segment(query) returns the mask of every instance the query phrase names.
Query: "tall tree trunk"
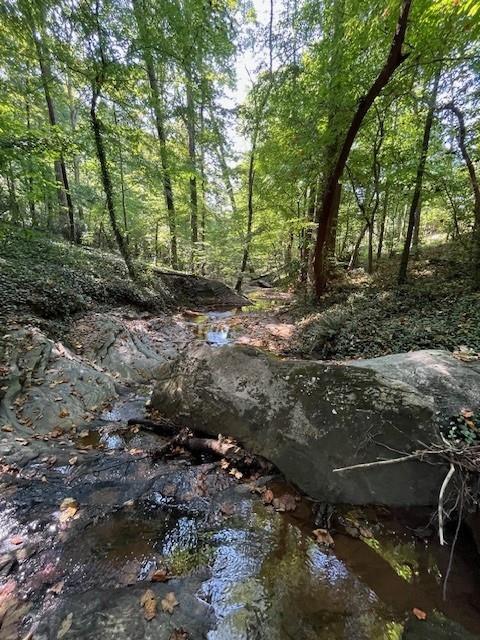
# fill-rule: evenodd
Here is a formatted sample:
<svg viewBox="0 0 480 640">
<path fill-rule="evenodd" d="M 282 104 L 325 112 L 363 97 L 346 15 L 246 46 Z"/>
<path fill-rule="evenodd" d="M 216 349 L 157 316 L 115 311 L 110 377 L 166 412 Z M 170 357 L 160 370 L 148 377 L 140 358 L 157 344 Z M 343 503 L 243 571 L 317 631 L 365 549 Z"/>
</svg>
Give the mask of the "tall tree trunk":
<svg viewBox="0 0 480 640">
<path fill-rule="evenodd" d="M 448 201 L 450 205 L 452 210 L 453 226 L 452 239 L 459 238 L 460 234 L 459 224 L 458 219 L 458 209 L 453 197 L 448 188 L 447 181 L 443 179 L 443 188 Z"/>
<path fill-rule="evenodd" d="M 135 17 L 140 36 L 143 57 L 150 88 L 151 105 L 154 115 L 159 146 L 162 171 L 162 180 L 164 195 L 167 211 L 170 240 L 170 261 L 173 269 L 178 269 L 178 256 L 175 203 L 169 163 L 167 144 L 164 122 L 164 113 L 159 83 L 152 55 L 146 26 L 143 19 L 141 0 L 134 0 L 133 5 Z"/>
<path fill-rule="evenodd" d="M 30 155 L 27 162 L 28 173 L 26 181 L 27 183 L 27 193 L 31 224 L 32 228 L 37 226 L 35 202 L 33 191 L 33 175 L 32 177 L 33 169 Z M 29 88 L 27 83 L 27 94 L 25 98 L 25 105 L 27 126 L 27 130 L 31 133 L 30 101 L 28 96 L 29 92 Z"/>
<path fill-rule="evenodd" d="M 349 271 L 355 268 L 357 263 L 358 255 L 361 244 L 366 233 L 369 227 L 369 223 L 366 221 L 360 232 L 357 238 L 354 248 L 352 252 L 348 266 Z"/>
<path fill-rule="evenodd" d="M 466 146 L 466 129 L 464 116 L 460 109 L 450 102 L 446 107 L 454 113 L 458 121 L 459 128 L 458 137 L 458 142 L 463 159 L 467 167 L 470 179 L 471 186 L 474 198 L 474 215 L 473 238 L 473 264 L 477 283 L 480 287 L 480 185 L 474 164 Z"/>
<path fill-rule="evenodd" d="M 67 73 L 67 90 L 69 111 L 71 130 L 74 135 L 77 130 L 77 126 L 78 110 L 75 106 L 73 90 L 70 77 Z M 80 156 L 76 153 L 73 158 L 74 172 L 74 181 L 76 189 L 80 189 Z M 77 216 L 78 220 L 83 222 L 84 215 L 81 202 L 77 197 Z M 76 231 L 78 242 L 81 242 L 83 232 L 82 225 L 77 224 L 77 228 Z"/>
<path fill-rule="evenodd" d="M 191 67 L 187 65 L 186 72 L 186 98 L 187 102 L 186 106 L 187 118 L 188 150 L 190 165 L 190 177 L 189 181 L 190 201 L 190 216 L 191 238 L 191 271 L 195 272 L 197 265 L 198 225 L 198 205 L 197 182 L 196 173 L 197 167 L 195 109 L 193 86 L 193 80 Z"/>
<path fill-rule="evenodd" d="M 315 184 L 312 184 L 309 189 L 306 216 L 307 225 L 303 233 L 303 241 L 300 250 L 300 264 L 299 283 L 304 288 L 307 284 L 310 260 L 310 256 L 312 233 L 312 223 L 314 222 L 315 214 L 316 197 L 317 195 Z"/>
<path fill-rule="evenodd" d="M 379 262 L 381 258 L 382 254 L 385 232 L 386 223 L 388 211 L 389 199 L 389 185 L 388 180 L 385 187 L 385 191 L 383 203 L 383 209 L 380 221 L 378 233 L 378 241 L 376 257 L 376 261 Z"/>
<path fill-rule="evenodd" d="M 257 130 L 255 129 L 252 140 L 252 145 L 250 153 L 248 176 L 248 208 L 247 225 L 245 241 L 240 271 L 235 287 L 236 292 L 241 292 L 244 276 L 247 269 L 249 256 L 252 232 L 254 212 L 253 201 L 255 170 L 255 160 L 257 133 Z"/>
<path fill-rule="evenodd" d="M 323 294 L 327 281 L 327 271 L 326 267 L 327 247 L 331 224 L 337 214 L 339 204 L 337 196 L 340 182 L 351 148 L 365 117 L 374 101 L 388 83 L 395 70 L 403 63 L 407 56 L 402 50 L 408 23 L 408 17 L 412 0 L 403 0 L 394 36 L 388 57 L 382 69 L 365 96 L 361 98 L 346 134 L 335 164 L 327 177 L 320 210 L 320 216 L 317 234 L 314 269 L 315 277 L 315 290 L 318 298 Z"/>
<path fill-rule="evenodd" d="M 69 226 L 69 238 L 72 243 L 76 242 L 74 209 L 69 187 L 68 176 L 63 154 L 60 154 L 59 159 L 54 162 L 59 207 L 61 212 L 65 212 Z M 57 122 L 54 106 L 50 91 L 51 72 L 49 64 L 44 53 L 43 44 L 34 26 L 32 30 L 32 35 L 35 45 L 45 99 L 49 118 L 49 122 L 52 127 L 56 126 Z"/>
<path fill-rule="evenodd" d="M 211 124 L 216 138 L 216 151 L 217 159 L 219 163 L 222 175 L 222 178 L 229 198 L 233 216 L 236 217 L 237 213 L 237 208 L 233 185 L 231 178 L 231 173 L 226 160 L 226 153 L 223 138 L 211 103 L 209 106 L 209 112 Z"/>
<path fill-rule="evenodd" d="M 16 194 L 15 177 L 13 170 L 11 160 L 8 163 L 8 170 L 6 175 L 7 179 L 7 186 L 9 197 L 9 209 L 11 217 L 11 221 L 16 225 L 20 220 L 20 208 Z"/>
<path fill-rule="evenodd" d="M 101 121 L 98 117 L 96 108 L 99 95 L 99 89 L 95 84 L 92 88 L 92 96 L 90 110 L 90 119 L 94 137 L 96 152 L 100 167 L 102 183 L 105 194 L 108 213 L 109 215 L 111 226 L 118 248 L 127 268 L 129 274 L 132 279 L 135 279 L 135 273 L 132 261 L 123 235 L 118 225 L 115 209 L 110 171 L 108 166 L 103 136 L 103 129 Z"/>
<path fill-rule="evenodd" d="M 120 183 L 121 193 L 121 202 L 123 221 L 125 243 L 128 247 L 129 241 L 129 228 L 127 214 L 125 194 L 124 173 L 123 154 L 122 150 L 121 141 L 118 146 L 119 160 Z M 118 126 L 118 120 L 116 110 L 114 106 L 113 111 L 115 128 Z"/>
<path fill-rule="evenodd" d="M 430 97 L 428 110 L 426 118 L 419 162 L 416 177 L 415 186 L 409 213 L 407 231 L 399 269 L 398 284 L 404 284 L 407 279 L 407 274 L 410 252 L 415 224 L 417 221 L 417 228 L 419 227 L 420 219 L 420 207 L 421 197 L 425 167 L 429 148 L 430 136 L 436 104 L 440 75 L 440 70 L 435 74 L 433 89 Z"/>
</svg>

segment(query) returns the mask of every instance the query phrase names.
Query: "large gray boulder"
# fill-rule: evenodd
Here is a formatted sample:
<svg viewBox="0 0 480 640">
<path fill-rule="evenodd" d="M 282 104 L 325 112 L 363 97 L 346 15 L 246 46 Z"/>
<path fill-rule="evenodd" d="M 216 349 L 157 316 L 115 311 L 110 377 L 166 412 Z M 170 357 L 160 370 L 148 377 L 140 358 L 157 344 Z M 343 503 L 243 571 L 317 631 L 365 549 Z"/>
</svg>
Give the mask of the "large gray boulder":
<svg viewBox="0 0 480 640">
<path fill-rule="evenodd" d="M 435 505 L 445 470 L 442 465 L 433 465 L 414 460 L 401 463 L 333 474 L 333 469 L 403 455 L 438 440 L 438 420 L 450 410 L 445 394 L 451 394 L 450 386 L 441 387 L 439 372 L 432 364 L 435 357 L 430 351 L 427 360 L 429 369 L 420 373 L 422 358 L 404 354 L 403 365 L 397 360 L 391 370 L 379 360 L 350 363 L 333 363 L 280 359 L 250 347 L 240 346 L 213 348 L 203 345 L 185 352 L 181 358 L 163 367 L 150 403 L 164 414 L 211 434 L 228 434 L 238 439 L 248 448 L 272 461 L 287 477 L 310 496 L 325 501 L 363 504 L 414 505 Z M 480 374 L 460 363 L 456 373 L 456 405 L 460 406 L 463 393 L 466 405 L 474 402 L 474 388 L 479 388 Z M 433 396 L 429 394 L 428 371 L 434 371 L 435 385 Z M 440 353 L 439 365 L 444 366 L 445 356 Z M 415 372 L 407 375 L 413 361 Z"/>
<path fill-rule="evenodd" d="M 440 350 L 421 350 L 356 361 L 351 361 L 351 365 L 374 370 L 386 377 L 404 382 L 413 387 L 424 396 L 432 396 L 437 412 L 444 417 L 448 417 L 458 414 L 460 410 L 466 408 L 474 410 L 480 408 L 480 361 L 465 362 L 458 359 L 448 352 Z"/>
</svg>

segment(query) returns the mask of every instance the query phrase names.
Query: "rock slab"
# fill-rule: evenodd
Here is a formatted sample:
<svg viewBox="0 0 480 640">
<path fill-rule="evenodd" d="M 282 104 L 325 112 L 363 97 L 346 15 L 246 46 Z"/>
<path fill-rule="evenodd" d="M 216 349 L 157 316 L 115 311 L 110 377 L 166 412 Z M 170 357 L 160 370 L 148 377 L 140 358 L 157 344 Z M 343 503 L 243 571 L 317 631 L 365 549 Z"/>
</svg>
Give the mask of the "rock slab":
<svg viewBox="0 0 480 640">
<path fill-rule="evenodd" d="M 162 367 L 150 403 L 167 417 L 175 418 L 209 434 L 228 434 L 238 439 L 248 448 L 272 461 L 286 477 L 311 497 L 332 503 L 381 504 L 396 506 L 436 505 L 441 483 L 445 474 L 443 466 L 413 461 L 339 473 L 332 472 L 335 468 L 392 458 L 414 451 L 438 440 L 438 421 L 454 408 L 446 396 L 452 393 L 452 385 L 441 385 L 439 371 L 431 364 L 437 359 L 438 367 L 444 367 L 448 355 L 422 352 L 414 357 L 404 353 L 390 368 L 383 358 L 352 363 L 333 363 L 280 359 L 250 347 L 240 346 L 213 348 L 203 345 L 186 351 L 181 358 Z M 475 389 L 480 387 L 480 373 L 459 363 L 456 373 L 454 405 L 472 404 Z M 430 396 L 429 374 L 438 382 Z M 424 360 L 433 374 L 421 369 Z"/>
</svg>

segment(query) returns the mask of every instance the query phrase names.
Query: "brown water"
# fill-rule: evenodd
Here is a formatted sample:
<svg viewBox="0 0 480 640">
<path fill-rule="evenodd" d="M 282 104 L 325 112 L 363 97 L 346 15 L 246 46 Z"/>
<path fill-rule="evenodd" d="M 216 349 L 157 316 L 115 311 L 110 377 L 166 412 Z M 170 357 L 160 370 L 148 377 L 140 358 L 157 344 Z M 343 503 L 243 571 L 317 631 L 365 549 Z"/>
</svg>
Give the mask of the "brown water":
<svg viewBox="0 0 480 640">
<path fill-rule="evenodd" d="M 470 541 L 464 538 L 458 548 L 449 584 L 448 601 L 442 601 L 442 578 L 448 559 L 448 549 L 440 548 L 435 538 L 428 541 L 418 540 L 409 527 L 425 523 L 426 514 L 379 511 L 364 512 L 343 510 L 348 517 L 357 518 L 374 534 L 364 541 L 334 532 L 335 548 L 327 551 L 315 542 L 311 533 L 314 526 L 309 501 L 302 501 L 294 514 L 277 514 L 240 488 L 237 497 L 230 499 L 235 507 L 235 515 L 212 524 L 204 514 L 193 516 L 174 505 L 167 507 L 151 503 L 123 509 L 87 529 L 79 546 L 75 541 L 65 547 L 62 564 L 73 583 L 96 584 L 101 576 L 102 585 L 131 584 L 143 579 L 159 564 L 170 566 L 172 574 L 180 577 L 206 570 L 196 595 L 213 607 L 217 623 L 208 636 L 209 640 L 229 640 L 255 638 L 285 640 L 293 638 L 324 640 L 396 640 L 402 637 L 404 622 L 415 606 L 430 615 L 437 610 L 472 632 L 480 634 L 478 567 L 472 562 L 475 553 Z"/>
</svg>

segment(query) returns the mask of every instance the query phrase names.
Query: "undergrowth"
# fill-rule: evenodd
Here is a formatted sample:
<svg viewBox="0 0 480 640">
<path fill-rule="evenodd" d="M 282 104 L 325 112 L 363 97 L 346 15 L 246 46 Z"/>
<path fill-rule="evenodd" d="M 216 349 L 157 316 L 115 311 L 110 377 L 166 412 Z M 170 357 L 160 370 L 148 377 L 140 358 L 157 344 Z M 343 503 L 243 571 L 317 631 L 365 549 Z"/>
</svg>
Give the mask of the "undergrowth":
<svg viewBox="0 0 480 640">
<path fill-rule="evenodd" d="M 0 225 L 0 294 L 2 302 L 0 313 L 0 321 L 13 318 L 18 314 L 27 313 L 49 320 L 64 320 L 77 313 L 86 311 L 97 305 L 109 306 L 128 305 L 151 311 L 159 310 L 165 307 L 168 295 L 161 282 L 143 265 L 137 265 L 139 280 L 134 284 L 129 277 L 123 261 L 112 253 L 75 246 L 36 231 L 17 229 L 9 225 Z"/>
<path fill-rule="evenodd" d="M 444 349 L 453 351 L 463 346 L 475 352 L 480 352 L 480 292 L 475 290 L 468 259 L 463 247 L 452 244 L 425 249 L 419 260 L 412 260 L 408 284 L 401 286 L 396 285 L 397 258 L 384 261 L 372 277 L 360 270 L 350 274 L 342 274 L 333 284 L 321 303 L 298 304 L 294 311 L 298 325 L 292 351 L 328 359 L 370 357 L 421 349 Z"/>
</svg>

